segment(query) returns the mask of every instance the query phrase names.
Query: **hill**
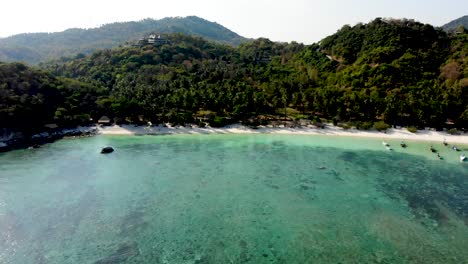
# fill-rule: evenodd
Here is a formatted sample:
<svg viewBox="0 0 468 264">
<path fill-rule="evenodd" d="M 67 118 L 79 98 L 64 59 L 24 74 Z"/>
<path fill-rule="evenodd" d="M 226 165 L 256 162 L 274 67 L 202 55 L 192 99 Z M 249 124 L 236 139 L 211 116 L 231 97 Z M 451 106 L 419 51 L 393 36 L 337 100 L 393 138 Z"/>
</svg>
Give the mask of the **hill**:
<svg viewBox="0 0 468 264">
<path fill-rule="evenodd" d="M 320 50 L 326 54 L 338 64 L 337 72 L 327 73 L 323 76 L 327 81 L 323 85 L 331 85 L 335 87 L 335 92 L 347 94 L 351 98 L 345 99 L 350 107 L 345 109 L 335 106 L 336 112 L 331 108 L 332 113 L 350 118 L 363 119 L 379 118 L 390 124 L 415 125 L 425 125 L 441 128 L 445 126 L 446 119 L 453 119 L 467 126 L 468 110 L 466 103 L 468 99 L 468 73 L 464 67 L 466 63 L 464 59 L 468 51 L 466 39 L 467 34 L 450 36 L 442 30 L 429 25 L 406 19 L 399 20 L 378 18 L 367 24 L 359 24 L 353 27 L 345 26 L 335 34 L 326 38 L 320 42 Z M 369 102 L 352 99 L 357 98 L 365 99 L 373 101 L 373 106 L 367 109 Z M 368 94 L 364 96 L 359 94 Z"/>
<path fill-rule="evenodd" d="M 353 27 L 346 25 L 335 34 L 323 39 L 320 43 L 321 50 L 344 64 L 361 63 L 389 63 L 399 58 L 407 52 L 415 54 L 420 54 L 431 53 L 424 56 L 427 59 L 433 58 L 439 61 L 431 62 L 428 61 L 422 64 L 440 64 L 440 61 L 447 54 L 448 40 L 447 35 L 442 31 L 436 29 L 430 25 L 417 22 L 413 20 L 403 19 L 386 19 L 378 18 L 367 24 L 358 24 Z"/>
<path fill-rule="evenodd" d="M 450 22 L 442 26 L 443 29 L 447 31 L 452 31 L 456 29 L 460 26 L 462 26 L 466 29 L 468 29 L 468 15 L 461 17 Z"/>
<path fill-rule="evenodd" d="M 181 33 L 191 35 L 199 36 L 210 40 L 232 45 L 238 45 L 247 40 L 242 37 L 217 23 L 211 22 L 195 16 L 184 17 L 166 18 L 158 20 L 148 19 L 136 22 L 125 22 L 108 24 L 98 28 L 86 29 L 69 29 L 62 32 L 52 33 L 35 33 L 15 35 L 7 38 L 0 39 L 0 61 L 21 61 L 34 64 L 48 60 L 63 57 L 75 56 L 80 53 L 85 54 L 89 54 L 96 50 L 110 48 L 125 44 L 127 42 L 133 42 L 146 35 L 153 33 Z"/>
<path fill-rule="evenodd" d="M 411 20 L 385 20 L 378 18 L 369 23 L 347 26 L 316 44 L 306 46 L 296 43 L 276 43 L 264 38 L 244 43 L 236 47 L 208 41 L 202 38 L 180 34 L 167 34 L 168 41 L 157 45 L 127 46 L 97 51 L 89 55 L 66 60 L 59 60 L 42 65 L 48 72 L 65 80 L 75 79 L 82 83 L 64 97 L 53 115 L 48 117 L 58 124 L 79 120 L 80 116 L 90 116 L 95 120 L 103 114 L 124 122 L 138 123 L 149 121 L 153 123 L 168 122 L 179 124 L 206 120 L 213 126 L 239 121 L 263 125 L 268 120 L 288 120 L 307 119 L 316 121 L 327 120 L 359 128 L 384 127 L 388 124 L 393 125 L 444 128 L 448 118 L 450 125 L 460 128 L 468 128 L 468 78 L 466 54 L 468 54 L 468 33 L 449 35 L 441 29 Z M 1 100 L 8 100 L 10 84 L 0 86 L 0 95 L 7 96 Z M 16 103 L 20 110 L 22 97 L 18 94 L 12 97 L 15 103 L 5 105 L 11 109 Z M 10 71 L 5 77 L 15 81 L 15 71 Z M 20 80 L 15 82 L 19 89 L 28 84 Z M 86 108 L 80 108 L 82 102 L 86 102 Z M 88 89 L 82 89 L 83 84 L 88 84 Z"/>
</svg>

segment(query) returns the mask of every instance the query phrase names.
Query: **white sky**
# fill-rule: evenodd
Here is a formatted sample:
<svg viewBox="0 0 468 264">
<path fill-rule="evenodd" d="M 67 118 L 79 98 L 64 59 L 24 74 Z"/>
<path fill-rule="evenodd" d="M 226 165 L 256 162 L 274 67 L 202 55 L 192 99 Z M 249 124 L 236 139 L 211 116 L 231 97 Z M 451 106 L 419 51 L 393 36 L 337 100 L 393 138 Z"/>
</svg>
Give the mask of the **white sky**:
<svg viewBox="0 0 468 264">
<path fill-rule="evenodd" d="M 121 21 L 133 21 L 148 18 L 158 19 L 170 16 L 182 16 L 195 15 L 220 24 L 243 36 L 251 38 L 266 37 L 276 41 L 296 41 L 308 44 L 318 41 L 335 32 L 345 24 L 353 25 L 359 22 L 368 22 L 377 17 L 412 18 L 422 22 L 440 26 L 454 19 L 468 14 L 468 0 L 462 0 L 314 0 L 231 0 L 227 1 L 203 0 L 136 0 L 130 1 L 110 0 L 3 0 L 0 6 L 0 37 L 29 32 L 55 32 L 75 27 L 84 28 L 96 27 L 102 24 Z"/>
</svg>

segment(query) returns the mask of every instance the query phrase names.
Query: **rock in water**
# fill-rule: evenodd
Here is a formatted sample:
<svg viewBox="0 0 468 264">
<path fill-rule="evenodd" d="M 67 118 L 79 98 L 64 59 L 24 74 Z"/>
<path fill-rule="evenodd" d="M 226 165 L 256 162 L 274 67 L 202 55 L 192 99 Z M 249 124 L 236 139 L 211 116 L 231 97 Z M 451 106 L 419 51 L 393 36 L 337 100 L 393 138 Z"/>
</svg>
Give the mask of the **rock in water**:
<svg viewBox="0 0 468 264">
<path fill-rule="evenodd" d="M 106 154 L 111 153 L 115 150 L 111 147 L 109 147 L 111 146 L 105 147 L 101 150 L 101 154 Z"/>
</svg>

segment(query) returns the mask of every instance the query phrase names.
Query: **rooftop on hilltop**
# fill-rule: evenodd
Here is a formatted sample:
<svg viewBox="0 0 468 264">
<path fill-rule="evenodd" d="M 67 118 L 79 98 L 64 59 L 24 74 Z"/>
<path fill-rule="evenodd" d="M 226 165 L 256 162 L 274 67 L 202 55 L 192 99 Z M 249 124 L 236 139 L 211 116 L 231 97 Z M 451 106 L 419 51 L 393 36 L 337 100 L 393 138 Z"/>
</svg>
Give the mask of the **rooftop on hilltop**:
<svg viewBox="0 0 468 264">
<path fill-rule="evenodd" d="M 161 34 L 151 34 L 147 37 L 146 37 L 139 39 L 138 44 L 139 45 L 152 45 L 165 44 L 169 43 L 169 39 L 168 41 L 167 39 L 162 37 Z"/>
</svg>

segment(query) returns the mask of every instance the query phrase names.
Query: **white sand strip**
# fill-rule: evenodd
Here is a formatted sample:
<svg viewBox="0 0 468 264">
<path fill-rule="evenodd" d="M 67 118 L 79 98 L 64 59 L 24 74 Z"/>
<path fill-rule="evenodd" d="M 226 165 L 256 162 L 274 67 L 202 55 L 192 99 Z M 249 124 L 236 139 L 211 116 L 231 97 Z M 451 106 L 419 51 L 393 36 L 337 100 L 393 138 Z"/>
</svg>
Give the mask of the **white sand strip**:
<svg viewBox="0 0 468 264">
<path fill-rule="evenodd" d="M 414 140 L 443 143 L 444 139 L 450 144 L 459 144 L 468 145 L 468 134 L 458 135 L 451 135 L 445 132 L 428 130 L 420 131 L 416 133 L 412 133 L 403 128 L 401 129 L 389 129 L 386 133 L 375 131 L 363 131 L 355 129 L 344 129 L 339 127 L 328 125 L 325 129 L 315 128 L 280 128 L 260 127 L 256 129 L 249 128 L 241 125 L 232 125 L 221 128 L 205 128 L 191 127 L 193 128 L 178 126 L 180 127 L 146 126 L 122 125 L 120 126 L 98 127 L 98 133 L 106 135 L 160 135 L 183 134 L 280 134 L 303 135 L 319 135 L 342 136 L 350 136 L 374 138 L 389 139 Z"/>
</svg>

